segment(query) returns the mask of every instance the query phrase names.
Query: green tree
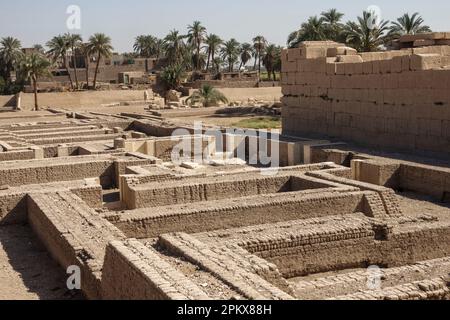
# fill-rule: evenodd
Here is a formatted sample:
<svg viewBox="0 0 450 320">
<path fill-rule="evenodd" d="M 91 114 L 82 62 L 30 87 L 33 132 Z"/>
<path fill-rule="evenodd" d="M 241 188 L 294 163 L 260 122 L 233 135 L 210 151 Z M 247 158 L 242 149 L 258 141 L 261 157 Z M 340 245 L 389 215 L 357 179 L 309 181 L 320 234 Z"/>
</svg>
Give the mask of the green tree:
<svg viewBox="0 0 450 320">
<path fill-rule="evenodd" d="M 224 61 L 220 55 L 216 57 L 212 60 L 212 63 L 214 67 L 214 71 L 215 73 L 219 73 L 221 70 L 224 63 Z"/>
<path fill-rule="evenodd" d="M 267 41 L 263 36 L 259 35 L 253 39 L 253 43 L 254 49 L 257 55 L 258 63 L 258 69 L 259 75 L 261 72 L 261 64 L 264 51 L 267 45 Z"/>
<path fill-rule="evenodd" d="M 418 12 L 415 13 L 409 16 L 409 13 L 405 13 L 405 14 L 397 19 L 397 21 L 393 22 L 390 28 L 390 32 L 392 36 L 397 37 L 407 34 L 415 34 L 420 33 L 431 32 L 430 26 L 424 25 L 424 19 L 420 16 Z"/>
<path fill-rule="evenodd" d="M 253 50 L 253 46 L 251 44 L 247 43 L 243 43 L 240 48 L 240 55 L 241 63 L 239 69 L 240 70 L 243 66 L 245 67 L 252 57 Z"/>
<path fill-rule="evenodd" d="M 194 55 L 196 59 L 195 64 L 194 63 L 195 70 L 200 70 L 200 52 L 203 41 L 204 42 L 206 35 L 206 28 L 202 25 L 200 21 L 194 21 L 194 23 L 193 24 L 188 26 L 188 42 L 195 50 L 195 55 Z"/>
<path fill-rule="evenodd" d="M 168 66 L 163 69 L 160 75 L 161 78 L 166 87 L 167 90 L 174 90 L 180 87 L 181 83 L 181 81 L 185 76 L 185 69 L 183 65 L 179 63 L 180 64 L 173 64 Z"/>
<path fill-rule="evenodd" d="M 176 64 L 183 63 L 183 60 L 185 60 L 186 51 L 186 44 L 183 40 L 187 37 L 185 35 L 181 35 L 178 30 L 172 30 L 164 39 L 164 47 L 169 64 Z"/>
<path fill-rule="evenodd" d="M 292 48 L 298 46 L 300 42 L 305 41 L 319 41 L 326 40 L 327 36 L 326 33 L 327 31 L 325 21 L 323 17 L 313 16 L 308 19 L 308 21 L 302 24 L 300 29 L 291 33 L 288 37 L 288 46 Z"/>
<path fill-rule="evenodd" d="M 228 103 L 228 99 L 219 91 L 213 87 L 209 85 L 203 85 L 200 90 L 194 92 L 187 100 L 187 101 L 191 101 L 193 103 L 201 103 L 204 107 L 208 107 L 217 106 L 220 102 L 224 103 Z"/>
<path fill-rule="evenodd" d="M 8 87 L 11 83 L 11 72 L 14 71 L 23 55 L 21 48 L 21 43 L 18 39 L 11 37 L 6 37 L 1 39 L 0 44 L 0 75 L 6 82 L 5 86 Z"/>
<path fill-rule="evenodd" d="M 227 61 L 228 65 L 228 68 L 229 72 L 233 72 L 235 63 L 238 61 L 239 53 L 239 42 L 237 42 L 234 38 L 224 43 L 222 48 L 221 49 L 221 54 L 223 59 Z"/>
<path fill-rule="evenodd" d="M 362 16 L 358 17 L 356 22 L 348 22 L 345 27 L 346 41 L 349 45 L 361 52 L 366 52 L 377 51 L 381 46 L 385 44 L 387 37 L 386 32 L 389 30 L 388 25 L 389 22 L 384 20 L 380 21 L 378 25 L 373 25 L 374 18 L 370 12 L 364 11 Z"/>
<path fill-rule="evenodd" d="M 276 71 L 279 59 L 281 63 L 281 48 L 273 44 L 271 44 L 267 46 L 263 59 L 263 63 L 267 70 L 269 80 L 271 79 L 273 74 L 273 80 L 276 81 Z"/>
<path fill-rule="evenodd" d="M 89 89 L 89 80 L 90 62 L 92 54 L 91 48 L 89 44 L 88 43 L 84 43 L 80 45 L 80 50 L 84 57 L 85 65 L 85 72 L 86 88 Z"/>
<path fill-rule="evenodd" d="M 339 12 L 334 8 L 327 11 L 320 13 L 324 24 L 324 32 L 327 39 L 329 40 L 338 41 L 336 42 L 342 41 L 342 33 L 344 26 L 341 22 L 344 14 Z"/>
<path fill-rule="evenodd" d="M 135 52 L 140 56 L 144 58 L 150 58 L 154 57 L 156 58 L 160 58 L 162 51 L 162 40 L 155 37 L 151 35 L 139 35 L 135 40 L 133 47 Z"/>
<path fill-rule="evenodd" d="M 101 58 L 106 58 L 111 56 L 113 48 L 111 44 L 111 39 L 103 33 L 97 33 L 90 37 L 89 41 L 89 45 L 90 51 L 92 55 L 96 55 L 96 65 L 93 85 L 95 91 L 96 88 L 98 71 Z"/>
<path fill-rule="evenodd" d="M 49 49 L 48 53 L 50 57 L 52 57 L 54 64 L 59 60 L 61 60 L 66 71 L 68 75 L 69 80 L 71 89 L 75 88 L 74 87 L 72 78 L 69 69 L 67 60 L 67 56 L 70 49 L 70 46 L 65 36 L 63 35 L 59 35 L 52 38 L 46 45 Z"/>
<path fill-rule="evenodd" d="M 215 60 L 217 52 L 218 52 L 220 46 L 223 42 L 221 38 L 218 35 L 214 34 L 210 34 L 206 37 L 205 44 L 206 42 L 207 56 L 207 63 L 206 68 L 207 72 L 209 70 L 210 62 Z"/>
<path fill-rule="evenodd" d="M 77 69 L 77 65 L 76 54 L 77 52 L 80 48 L 82 44 L 82 39 L 81 35 L 77 34 L 71 34 L 67 33 L 65 36 L 69 47 L 71 52 L 72 62 L 75 77 L 76 89 L 79 89 L 78 73 Z"/>
<path fill-rule="evenodd" d="M 24 57 L 22 63 L 21 61 L 20 70 L 21 76 L 26 80 L 31 82 L 33 86 L 34 92 L 35 107 L 35 111 L 39 111 L 38 98 L 38 92 L 37 85 L 39 77 L 51 76 L 49 69 L 52 63 L 45 57 L 41 54 L 37 53 L 33 53 Z"/>
</svg>

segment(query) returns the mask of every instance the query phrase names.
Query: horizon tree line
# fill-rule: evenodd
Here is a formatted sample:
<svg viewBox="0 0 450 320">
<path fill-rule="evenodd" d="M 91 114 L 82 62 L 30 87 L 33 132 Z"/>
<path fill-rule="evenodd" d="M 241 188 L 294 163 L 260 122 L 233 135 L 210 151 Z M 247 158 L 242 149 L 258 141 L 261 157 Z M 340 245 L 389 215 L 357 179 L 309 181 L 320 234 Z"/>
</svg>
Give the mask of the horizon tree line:
<svg viewBox="0 0 450 320">
<path fill-rule="evenodd" d="M 287 40 L 287 44 L 290 48 L 298 46 L 302 41 L 317 41 L 330 40 L 344 43 L 356 49 L 361 52 L 368 52 L 378 50 L 393 40 L 397 39 L 401 36 L 407 34 L 415 34 L 433 31 L 430 27 L 424 24 L 424 20 L 417 11 L 412 14 L 406 13 L 394 21 L 381 20 L 377 26 L 371 26 L 374 18 L 370 12 L 363 11 L 362 15 L 357 17 L 356 21 L 349 21 L 343 23 L 344 14 L 333 8 L 327 11 L 322 12 L 319 16 L 311 16 L 306 22 L 302 23 L 299 29 L 290 33 Z"/>
<path fill-rule="evenodd" d="M 239 71 L 246 67 L 249 61 L 253 58 L 255 62 L 253 68 L 261 74 L 261 67 L 265 66 L 268 72 L 269 78 L 276 80 L 276 72 L 281 71 L 281 47 L 268 43 L 264 36 L 259 35 L 252 39 L 252 43 L 240 43 L 234 38 L 224 41 L 219 35 L 208 33 L 206 28 L 198 21 L 194 21 L 192 25 L 187 25 L 187 33 L 183 34 L 176 30 L 172 30 L 162 39 L 149 35 L 141 35 L 136 37 L 133 47 L 135 55 L 146 58 L 166 59 L 167 67 L 163 69 L 161 77 L 173 88 L 180 81 L 174 81 L 175 78 L 182 77 L 186 72 L 191 71 L 195 73 L 206 72 L 217 74 L 224 69 L 230 72 L 234 72 L 239 64 Z"/>
<path fill-rule="evenodd" d="M 264 36 L 258 35 L 249 42 L 240 43 L 235 39 L 224 40 L 216 34 L 208 33 L 206 28 L 198 20 L 187 27 L 187 34 L 183 34 L 176 30 L 172 30 L 162 39 L 149 35 L 141 35 L 136 38 L 133 46 L 134 52 L 125 56 L 164 59 L 167 63 L 160 76 L 172 89 L 178 86 L 188 70 L 194 73 L 205 72 L 217 74 L 225 68 L 233 73 L 239 64 L 239 71 L 247 66 L 250 60 L 254 60 L 253 70 L 258 71 L 261 76 L 262 65 L 266 68 L 269 79 L 276 80 L 276 75 L 281 69 L 281 46 L 269 43 Z M 33 46 L 34 50 L 33 54 L 26 56 L 22 51 L 21 41 L 12 37 L 6 37 L 0 40 L 0 94 L 13 94 L 22 90 L 25 82 L 29 81 L 36 87 L 38 78 L 50 75 L 48 70 L 55 67 L 58 61 L 67 72 L 71 90 L 81 89 L 76 57 L 76 52 L 84 58 L 85 66 L 85 80 L 87 89 L 96 89 L 100 60 L 111 56 L 113 52 L 110 36 L 97 32 L 85 43 L 80 35 L 68 33 L 54 37 L 46 43 L 47 51 L 39 43 Z M 405 34 L 414 34 L 432 31 L 426 24 L 418 12 L 411 14 L 406 13 L 393 22 L 382 20 L 376 28 L 370 28 L 370 22 L 373 18 L 369 12 L 365 12 L 354 21 L 343 22 L 344 14 L 333 8 L 317 16 L 312 16 L 295 31 L 288 36 L 287 47 L 294 47 L 303 41 L 333 40 L 339 42 L 343 42 L 359 51 L 373 51 L 378 50 L 391 41 Z M 96 62 L 93 83 L 90 87 L 89 72 L 89 64 L 94 57 Z M 17 79 L 13 81 L 11 75 L 12 71 L 17 71 Z M 73 68 L 74 80 L 69 70 Z"/>
</svg>

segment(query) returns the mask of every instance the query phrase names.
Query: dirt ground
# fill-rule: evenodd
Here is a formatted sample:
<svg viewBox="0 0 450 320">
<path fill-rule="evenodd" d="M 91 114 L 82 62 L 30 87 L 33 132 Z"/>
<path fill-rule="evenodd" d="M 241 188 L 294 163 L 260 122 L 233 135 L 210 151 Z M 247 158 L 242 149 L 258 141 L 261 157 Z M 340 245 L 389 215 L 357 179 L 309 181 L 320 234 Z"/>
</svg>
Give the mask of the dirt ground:
<svg viewBox="0 0 450 320">
<path fill-rule="evenodd" d="M 40 244 L 29 226 L 13 225 L 15 226 L 0 226 L 0 300 L 76 300 L 83 299 L 82 294 L 69 291 L 66 287 L 66 276 L 64 272 L 48 254 L 41 244 Z"/>
</svg>

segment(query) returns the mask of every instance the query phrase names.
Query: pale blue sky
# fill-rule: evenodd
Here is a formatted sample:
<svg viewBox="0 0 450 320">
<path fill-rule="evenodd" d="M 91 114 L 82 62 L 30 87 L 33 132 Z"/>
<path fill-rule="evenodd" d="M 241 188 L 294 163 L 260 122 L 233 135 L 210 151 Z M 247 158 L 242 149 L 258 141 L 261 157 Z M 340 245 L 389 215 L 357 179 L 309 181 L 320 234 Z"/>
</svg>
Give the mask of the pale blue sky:
<svg viewBox="0 0 450 320">
<path fill-rule="evenodd" d="M 210 32 L 219 34 L 223 39 L 236 38 L 239 42 L 248 41 L 257 34 L 262 34 L 271 42 L 284 46 L 288 34 L 295 29 L 310 16 L 334 7 L 346 14 L 345 19 L 353 19 L 370 5 L 378 5 L 382 10 L 383 18 L 391 20 L 407 12 L 419 11 L 429 26 L 438 31 L 450 31 L 450 1 L 446 0 L 423 1 L 417 0 L 374 0 L 342 1 L 320 0 L 311 1 L 291 0 L 176 0 L 61 0 L 0 0 L 0 37 L 13 36 L 20 39 L 25 47 L 37 43 L 43 44 L 56 34 L 67 32 L 66 25 L 67 15 L 66 10 L 69 5 L 79 5 L 82 11 L 82 28 L 79 32 L 86 38 L 94 32 L 103 32 L 111 36 L 116 51 L 132 51 L 132 45 L 135 37 L 140 34 L 152 34 L 162 38 L 171 28 L 186 32 L 186 26 L 196 20 L 200 20 Z"/>
</svg>

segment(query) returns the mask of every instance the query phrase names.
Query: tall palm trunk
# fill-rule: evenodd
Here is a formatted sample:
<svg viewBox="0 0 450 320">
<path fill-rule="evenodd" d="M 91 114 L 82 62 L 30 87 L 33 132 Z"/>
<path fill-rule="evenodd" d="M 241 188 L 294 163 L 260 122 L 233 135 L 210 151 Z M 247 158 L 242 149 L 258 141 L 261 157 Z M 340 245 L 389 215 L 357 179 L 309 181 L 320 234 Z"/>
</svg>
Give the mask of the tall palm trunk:
<svg viewBox="0 0 450 320">
<path fill-rule="evenodd" d="M 67 57 L 65 56 L 64 55 L 63 60 L 64 66 L 66 71 L 68 74 L 69 79 L 70 83 L 70 86 L 72 90 L 74 89 L 72 77 L 70 73 L 69 68 L 67 62 Z"/>
<path fill-rule="evenodd" d="M 93 85 L 95 91 L 96 89 L 97 78 L 99 66 L 101 57 L 101 55 L 99 52 L 96 64 L 95 74 L 94 76 L 94 80 Z"/>
<path fill-rule="evenodd" d="M 210 71 L 209 70 L 209 67 L 210 63 L 211 53 L 210 49 L 208 49 L 208 55 L 206 68 L 206 72 Z"/>
<path fill-rule="evenodd" d="M 90 60 L 88 55 L 86 55 L 85 60 L 86 76 L 86 87 L 89 91 L 89 60 Z"/>
<path fill-rule="evenodd" d="M 77 91 L 79 88 L 79 84 L 77 72 L 76 59 L 76 57 L 75 52 L 73 46 L 72 49 L 72 61 L 74 70 L 76 86 Z"/>
<path fill-rule="evenodd" d="M 35 111 L 39 111 L 38 100 L 37 84 L 37 80 L 34 76 L 32 80 L 33 82 L 34 94 L 35 110 Z"/>
<path fill-rule="evenodd" d="M 254 66 L 253 70 L 256 71 L 256 68 L 258 60 L 258 55 L 255 56 Z"/>
<path fill-rule="evenodd" d="M 197 59 L 196 64 L 197 64 L 196 67 L 197 70 L 200 70 L 200 49 L 201 43 L 199 40 L 197 43 L 197 52 L 196 61 Z"/>
<path fill-rule="evenodd" d="M 261 54 L 259 51 L 258 56 L 258 68 L 259 76 L 260 78 L 261 70 Z"/>
</svg>

